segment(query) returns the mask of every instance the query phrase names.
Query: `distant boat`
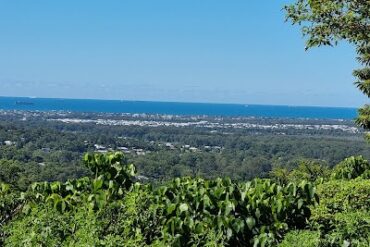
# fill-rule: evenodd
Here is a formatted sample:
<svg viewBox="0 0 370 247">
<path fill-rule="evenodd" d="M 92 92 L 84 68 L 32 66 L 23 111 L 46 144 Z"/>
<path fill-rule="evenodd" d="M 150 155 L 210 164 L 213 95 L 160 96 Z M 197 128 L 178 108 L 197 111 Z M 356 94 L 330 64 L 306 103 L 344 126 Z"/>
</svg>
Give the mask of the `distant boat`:
<svg viewBox="0 0 370 247">
<path fill-rule="evenodd" d="M 33 102 L 19 101 L 14 102 L 17 104 L 15 105 L 34 105 L 34 103 Z"/>
</svg>

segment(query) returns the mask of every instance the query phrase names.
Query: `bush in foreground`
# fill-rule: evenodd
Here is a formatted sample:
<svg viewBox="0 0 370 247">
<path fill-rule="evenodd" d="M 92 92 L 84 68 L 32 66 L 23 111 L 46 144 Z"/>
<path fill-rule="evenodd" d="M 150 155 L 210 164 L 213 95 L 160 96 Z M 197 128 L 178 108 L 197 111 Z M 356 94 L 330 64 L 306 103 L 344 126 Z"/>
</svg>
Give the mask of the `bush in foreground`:
<svg viewBox="0 0 370 247">
<path fill-rule="evenodd" d="M 249 182 L 237 183 L 227 179 L 206 180 L 201 178 L 177 178 L 158 187 L 135 182 L 135 167 L 127 163 L 121 153 L 86 155 L 85 162 L 92 172 L 92 176 L 65 182 L 37 183 L 20 197 L 18 193 L 13 193 L 7 185 L 1 197 L 4 215 L 11 215 L 2 226 L 4 245 L 9 246 L 278 246 L 324 246 L 369 246 L 369 206 L 370 181 L 362 177 L 369 171 L 365 168 L 360 173 L 357 166 L 366 167 L 362 162 L 349 162 L 353 169 L 344 166 L 344 170 L 351 173 L 350 177 L 358 177 L 354 179 L 331 176 L 321 172 L 321 168 L 312 170 L 307 167 L 299 170 L 299 176 L 315 178 L 312 182 L 289 183 L 289 181 L 279 184 L 267 179 L 255 179 Z M 333 170 L 335 171 L 343 169 L 343 163 Z M 295 181 L 297 172 L 293 171 Z M 327 176 L 324 180 L 320 174 Z"/>
</svg>

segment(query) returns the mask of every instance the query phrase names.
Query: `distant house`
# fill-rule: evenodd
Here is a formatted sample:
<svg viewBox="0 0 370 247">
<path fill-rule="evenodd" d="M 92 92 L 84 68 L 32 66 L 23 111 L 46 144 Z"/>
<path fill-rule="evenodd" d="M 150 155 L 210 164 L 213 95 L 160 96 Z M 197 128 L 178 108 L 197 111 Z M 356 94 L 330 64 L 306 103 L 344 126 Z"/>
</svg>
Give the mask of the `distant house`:
<svg viewBox="0 0 370 247">
<path fill-rule="evenodd" d="M 96 152 L 103 153 L 107 153 L 108 151 L 108 150 L 105 146 L 96 144 L 94 146 L 96 150 Z"/>
<path fill-rule="evenodd" d="M 106 150 L 106 147 L 102 145 L 96 144 L 94 144 L 95 149 L 98 150 Z"/>
<path fill-rule="evenodd" d="M 165 146 L 170 149 L 175 149 L 174 145 L 171 143 L 166 143 Z"/>
<path fill-rule="evenodd" d="M 211 148 L 218 150 L 224 149 L 222 147 L 218 146 L 214 146 Z"/>
<path fill-rule="evenodd" d="M 117 150 L 123 151 L 127 151 L 130 149 L 126 147 L 117 147 Z"/>
<path fill-rule="evenodd" d="M 145 176 L 141 175 L 139 175 L 135 177 L 140 181 L 144 181 L 149 180 L 149 178 Z"/>
<path fill-rule="evenodd" d="M 137 151 L 136 154 L 140 156 L 142 156 L 146 155 L 146 152 L 144 151 Z"/>
<path fill-rule="evenodd" d="M 11 146 L 16 144 L 16 143 L 8 140 L 3 142 L 5 143 L 4 144 L 7 146 Z"/>
<path fill-rule="evenodd" d="M 41 150 L 45 153 L 48 153 L 52 150 L 49 148 L 42 148 Z"/>
</svg>

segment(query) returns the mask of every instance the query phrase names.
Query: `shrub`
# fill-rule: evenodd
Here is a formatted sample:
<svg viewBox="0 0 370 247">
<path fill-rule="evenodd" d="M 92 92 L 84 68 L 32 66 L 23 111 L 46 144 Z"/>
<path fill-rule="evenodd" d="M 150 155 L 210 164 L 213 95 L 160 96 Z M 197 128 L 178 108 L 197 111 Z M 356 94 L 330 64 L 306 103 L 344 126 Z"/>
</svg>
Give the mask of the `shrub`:
<svg viewBox="0 0 370 247">
<path fill-rule="evenodd" d="M 4 229 L 8 236 L 5 241 L 5 246 L 61 246 L 62 244 L 66 246 L 96 246 L 99 241 L 98 227 L 97 227 L 94 213 L 88 208 L 80 207 L 74 211 L 66 212 L 61 213 L 61 212 L 50 206 L 41 204 L 41 205 L 33 207 L 27 212 L 21 215 L 15 220 L 8 225 Z"/>
<path fill-rule="evenodd" d="M 320 196 L 320 204 L 312 209 L 312 216 L 310 220 L 313 228 L 321 232 L 320 246 L 356 246 L 360 247 L 369 246 L 370 242 L 370 216 L 369 212 L 370 204 L 370 180 L 359 178 L 352 180 L 335 180 L 320 184 L 317 188 L 318 195 Z"/>
<path fill-rule="evenodd" d="M 301 228 L 305 226 L 310 214 L 309 206 L 314 204 L 317 199 L 314 187 L 309 183 L 304 182 L 297 186 L 293 183 L 283 187 L 268 180 L 261 180 L 257 179 L 247 183 L 236 184 L 227 179 L 205 180 L 199 178 L 195 179 L 187 178 L 177 178 L 172 182 L 156 190 L 154 195 L 155 203 L 160 210 L 162 238 L 174 245 L 186 246 L 195 242 L 194 235 L 196 235 L 199 243 L 203 245 L 207 242 L 206 237 L 210 231 L 217 233 L 222 233 L 222 240 L 231 246 L 251 246 L 255 244 L 265 245 L 279 240 L 289 228 Z"/>
<path fill-rule="evenodd" d="M 125 246 L 224 246 L 267 246 L 276 245 L 290 229 L 304 229 L 311 215 L 310 207 L 319 201 L 312 183 L 303 181 L 298 185 L 292 183 L 280 185 L 268 180 L 257 179 L 244 183 L 236 183 L 228 179 L 207 180 L 199 178 L 177 178 L 157 188 L 153 188 L 149 185 L 134 183 L 134 166 L 126 163 L 120 153 L 108 154 L 85 155 L 85 162 L 95 175 L 91 178 L 83 178 L 66 182 L 36 183 L 27 194 L 27 202 L 22 213 L 4 229 L 8 236 L 5 243 L 10 246 Z"/>
<path fill-rule="evenodd" d="M 327 180 L 330 174 L 330 170 L 326 164 L 322 161 L 310 160 L 300 160 L 298 167 L 292 170 L 291 171 L 284 167 L 276 167 L 270 172 L 270 176 L 272 180 L 280 184 L 299 183 L 304 180 L 312 182 L 316 181 L 320 178 Z"/>
<path fill-rule="evenodd" d="M 312 209 L 312 220 L 321 224 L 326 224 L 331 222 L 333 218 L 336 213 L 343 213 L 358 210 L 368 210 L 370 207 L 370 180 L 366 180 L 359 178 L 358 179 L 345 181 L 341 180 L 335 180 L 324 183 L 317 186 L 317 192 L 320 198 L 320 204 Z"/>
<path fill-rule="evenodd" d="M 370 246 L 370 213 L 367 211 L 354 211 L 356 212 L 344 213 L 339 213 L 334 216 L 333 224 L 335 227 L 333 230 L 324 235 L 321 246 L 343 246 L 364 247 Z"/>
<path fill-rule="evenodd" d="M 319 247 L 320 241 L 320 232 L 316 231 L 313 231 L 306 230 L 302 231 L 292 231 L 287 234 L 284 239 L 278 246 L 281 247 L 291 247 L 295 246 L 306 247 Z"/>
<path fill-rule="evenodd" d="M 86 165 L 94 174 L 94 178 L 89 178 L 87 177 L 75 180 L 70 180 L 65 183 L 57 182 L 52 182 L 34 183 L 32 186 L 32 193 L 35 201 L 44 201 L 51 204 L 60 211 L 63 211 L 72 209 L 79 204 L 88 202 L 91 207 L 95 209 L 102 209 L 110 200 L 122 198 L 125 192 L 130 190 L 134 183 L 134 178 L 136 169 L 133 164 L 127 164 L 122 154 L 117 152 L 118 153 L 98 154 L 85 154 L 84 161 Z"/>
<path fill-rule="evenodd" d="M 353 156 L 346 159 L 334 167 L 332 175 L 333 180 L 334 179 L 353 179 L 362 176 L 362 175 L 367 176 L 369 175 L 370 167 L 370 163 L 361 156 Z"/>
<path fill-rule="evenodd" d="M 6 236 L 4 232 L 3 231 L 2 226 L 3 226 L 9 222 L 21 211 L 24 204 L 24 201 L 21 195 L 22 194 L 17 191 L 13 191 L 9 184 L 0 183 L 0 238 L 0 247 L 3 243 L 4 239 Z"/>
</svg>

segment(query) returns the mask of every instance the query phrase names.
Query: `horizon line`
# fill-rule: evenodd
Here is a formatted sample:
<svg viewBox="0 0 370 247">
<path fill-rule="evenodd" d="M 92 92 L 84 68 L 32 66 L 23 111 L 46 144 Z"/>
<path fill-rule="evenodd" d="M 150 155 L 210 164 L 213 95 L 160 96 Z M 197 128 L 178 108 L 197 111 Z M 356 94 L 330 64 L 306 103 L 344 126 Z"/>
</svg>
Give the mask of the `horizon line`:
<svg viewBox="0 0 370 247">
<path fill-rule="evenodd" d="M 313 105 L 298 105 L 276 104 L 262 104 L 248 103 L 244 103 L 212 102 L 197 102 L 187 101 L 155 100 L 145 100 L 123 99 L 116 99 L 94 98 L 81 98 L 59 97 L 49 97 L 27 96 L 8 96 L 0 95 L 0 98 L 11 98 L 44 99 L 67 100 L 84 100 L 107 101 L 116 101 L 137 102 L 141 102 L 162 103 L 185 104 L 201 104 L 224 105 L 238 105 L 238 106 L 242 105 L 247 107 L 250 106 L 264 106 L 285 107 L 308 108 L 334 108 L 349 109 L 353 109 L 357 110 L 359 107 L 351 106 L 353 107 L 345 106 L 335 106 Z"/>
</svg>

